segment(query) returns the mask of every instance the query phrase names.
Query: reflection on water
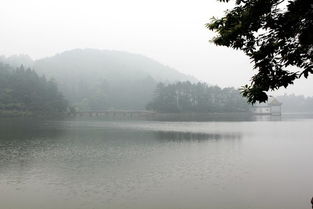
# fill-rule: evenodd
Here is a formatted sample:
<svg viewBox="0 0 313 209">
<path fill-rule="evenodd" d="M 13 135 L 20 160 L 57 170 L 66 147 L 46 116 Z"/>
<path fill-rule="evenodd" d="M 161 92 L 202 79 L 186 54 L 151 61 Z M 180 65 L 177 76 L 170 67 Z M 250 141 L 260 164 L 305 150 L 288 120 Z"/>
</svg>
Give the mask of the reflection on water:
<svg viewBox="0 0 313 209">
<path fill-rule="evenodd" d="M 8 140 L 12 141 L 17 140 L 24 140 L 37 138 L 44 137 L 48 139 L 55 138 L 63 134 L 61 133 L 65 131 L 65 129 L 59 129 L 56 127 L 51 127 L 49 122 L 48 121 L 38 120 L 32 119 L 34 120 L 24 119 L 0 119 L 0 142 Z"/>
<path fill-rule="evenodd" d="M 224 134 L 216 133 L 202 133 L 188 132 L 168 131 L 157 131 L 155 132 L 158 139 L 168 141 L 198 141 L 213 140 L 230 139 L 234 140 L 242 138 L 241 137 L 240 133 L 228 133 Z"/>
<path fill-rule="evenodd" d="M 224 209 L 228 208 L 243 209 L 259 208 L 272 209 L 276 208 L 299 209 L 309 208 L 308 200 L 312 193 L 313 183 L 310 179 L 313 175 L 313 167 L 311 166 L 313 141 L 311 137 L 313 133 L 312 126 L 313 120 L 303 120 L 264 122 L 148 122 L 71 121 L 7 120 L 0 120 L 0 209 L 50 209 L 59 208 L 63 209 L 108 208 L 116 209 L 193 208 Z"/>
<path fill-rule="evenodd" d="M 253 120 L 258 121 L 280 121 L 282 120 L 282 116 L 278 115 L 280 116 L 270 115 L 254 115 L 253 118 Z"/>
</svg>

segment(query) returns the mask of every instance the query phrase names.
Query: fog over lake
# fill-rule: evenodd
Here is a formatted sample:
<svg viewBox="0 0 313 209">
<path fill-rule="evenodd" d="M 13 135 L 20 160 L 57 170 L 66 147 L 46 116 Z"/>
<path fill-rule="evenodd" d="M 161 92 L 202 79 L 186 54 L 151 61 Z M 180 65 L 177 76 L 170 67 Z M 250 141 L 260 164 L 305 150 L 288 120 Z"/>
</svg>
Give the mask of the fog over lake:
<svg viewBox="0 0 313 209">
<path fill-rule="evenodd" d="M 83 209 L 88 208 L 137 209 L 164 208 L 261 209 L 303 209 L 310 208 L 309 201 L 312 195 L 313 181 L 312 150 L 313 118 L 288 117 L 284 116 L 276 121 L 188 122 L 170 122 L 142 121 L 132 122 L 87 120 L 45 121 L 36 121 L 29 119 L 1 119 L 0 127 L 0 209 L 31 209 Z"/>
<path fill-rule="evenodd" d="M 313 0 L 131 0 L 1 0 L 0 12 L 0 209 L 308 209 L 313 207 L 313 5 Z"/>
</svg>

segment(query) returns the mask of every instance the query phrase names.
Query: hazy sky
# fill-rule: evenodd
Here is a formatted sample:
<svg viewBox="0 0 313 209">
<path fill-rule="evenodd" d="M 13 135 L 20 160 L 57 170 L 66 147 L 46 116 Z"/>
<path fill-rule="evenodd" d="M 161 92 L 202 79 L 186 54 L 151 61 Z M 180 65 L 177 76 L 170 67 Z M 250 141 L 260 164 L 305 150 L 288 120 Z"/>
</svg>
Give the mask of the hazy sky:
<svg viewBox="0 0 313 209">
<path fill-rule="evenodd" d="M 0 25 L 1 29 L 0 42 L 0 55 L 27 54 L 36 59 L 53 55 L 59 52 L 76 48 L 91 48 L 121 50 L 137 53 L 150 57 L 174 68 L 184 73 L 193 75 L 200 80 L 219 85 L 223 87 L 228 86 L 239 87 L 249 82 L 249 78 L 253 74 L 251 62 L 241 52 L 223 47 L 217 47 L 208 41 L 214 35 L 203 26 L 214 16 L 220 16 L 229 4 L 221 3 L 214 0 L 110 0 L 2 0 L 0 10 Z M 304 94 L 313 96 L 313 84 L 312 79 L 295 82 L 298 84 L 287 91 L 283 89 L 279 93 L 291 93 Z"/>
</svg>

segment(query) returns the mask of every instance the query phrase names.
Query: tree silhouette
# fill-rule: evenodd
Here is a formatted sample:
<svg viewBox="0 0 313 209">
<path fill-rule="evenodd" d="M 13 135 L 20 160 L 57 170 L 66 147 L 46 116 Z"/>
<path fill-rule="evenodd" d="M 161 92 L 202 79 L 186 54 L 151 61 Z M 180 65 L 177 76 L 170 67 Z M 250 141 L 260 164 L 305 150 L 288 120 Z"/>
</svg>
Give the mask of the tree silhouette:
<svg viewBox="0 0 313 209">
<path fill-rule="evenodd" d="M 235 6 L 232 10 L 226 11 L 225 16 L 221 18 L 212 18 L 211 22 L 206 25 L 209 29 L 214 31 L 218 34 L 212 41 L 217 45 L 230 47 L 236 49 L 242 50 L 250 58 L 258 72 L 252 77 L 250 85 L 243 86 L 242 90 L 242 94 L 247 97 L 249 102 L 254 103 L 258 101 L 263 102 L 267 101 L 268 97 L 266 92 L 270 90 L 275 90 L 281 87 L 286 87 L 291 84 L 297 79 L 303 76 L 307 78 L 313 71 L 313 0 L 236 0 Z M 290 70 L 289 66 L 296 66 L 298 70 Z M 229 0 L 218 0 L 222 2 L 229 2 Z"/>
</svg>

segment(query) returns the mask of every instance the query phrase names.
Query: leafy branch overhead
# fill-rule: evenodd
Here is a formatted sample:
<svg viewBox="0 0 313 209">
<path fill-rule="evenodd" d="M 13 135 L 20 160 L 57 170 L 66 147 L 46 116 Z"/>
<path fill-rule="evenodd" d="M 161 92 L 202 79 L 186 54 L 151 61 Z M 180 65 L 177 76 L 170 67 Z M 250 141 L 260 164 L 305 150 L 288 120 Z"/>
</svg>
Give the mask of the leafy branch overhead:
<svg viewBox="0 0 313 209">
<path fill-rule="evenodd" d="M 313 0 L 308 0 L 236 0 L 234 8 L 226 11 L 224 17 L 218 18 L 212 18 L 211 22 L 205 26 L 218 34 L 212 40 L 216 45 L 225 46 L 241 50 L 250 58 L 257 72 L 252 78 L 250 84 L 242 87 L 242 94 L 246 97 L 250 103 L 261 102 L 267 101 L 268 97 L 266 92 L 270 90 L 275 90 L 281 87 L 286 87 L 291 84 L 296 80 L 304 76 L 306 78 L 313 73 Z M 218 0 L 222 2 L 229 2 L 229 0 Z M 291 66 L 295 66 L 297 70 L 292 70 Z"/>
</svg>

